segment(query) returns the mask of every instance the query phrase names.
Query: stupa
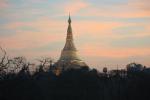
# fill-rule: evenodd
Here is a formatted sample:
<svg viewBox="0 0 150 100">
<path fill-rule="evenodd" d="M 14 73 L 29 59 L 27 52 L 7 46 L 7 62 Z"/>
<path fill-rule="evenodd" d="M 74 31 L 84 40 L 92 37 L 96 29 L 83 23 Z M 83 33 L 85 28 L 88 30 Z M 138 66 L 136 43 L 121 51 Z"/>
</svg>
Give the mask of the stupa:
<svg viewBox="0 0 150 100">
<path fill-rule="evenodd" d="M 76 69 L 84 67 L 87 67 L 86 63 L 80 59 L 78 55 L 77 54 L 77 50 L 74 43 L 73 34 L 71 24 L 72 21 L 71 20 L 70 14 L 69 13 L 68 26 L 67 33 L 66 42 L 64 47 L 61 52 L 61 55 L 59 59 L 56 63 L 56 66 L 60 68 L 61 69 L 65 69 L 63 70 L 68 69 Z"/>
</svg>

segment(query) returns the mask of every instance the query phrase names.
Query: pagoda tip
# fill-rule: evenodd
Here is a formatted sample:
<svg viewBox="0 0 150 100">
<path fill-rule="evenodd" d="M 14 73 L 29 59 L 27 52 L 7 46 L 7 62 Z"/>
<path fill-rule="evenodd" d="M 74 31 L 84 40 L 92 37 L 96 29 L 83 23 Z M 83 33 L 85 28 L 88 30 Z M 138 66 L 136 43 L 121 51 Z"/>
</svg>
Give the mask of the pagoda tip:
<svg viewBox="0 0 150 100">
<path fill-rule="evenodd" d="M 68 22 L 70 25 L 71 21 L 70 13 L 69 11 L 69 17 Z"/>
</svg>

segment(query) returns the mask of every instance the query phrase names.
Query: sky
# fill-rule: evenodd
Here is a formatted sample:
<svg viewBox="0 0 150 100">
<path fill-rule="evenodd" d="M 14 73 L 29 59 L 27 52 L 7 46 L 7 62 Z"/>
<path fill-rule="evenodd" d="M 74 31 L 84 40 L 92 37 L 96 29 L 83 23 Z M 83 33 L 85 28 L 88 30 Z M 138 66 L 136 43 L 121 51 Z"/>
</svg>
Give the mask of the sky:
<svg viewBox="0 0 150 100">
<path fill-rule="evenodd" d="M 24 56 L 30 61 L 34 62 L 37 58 L 44 57 L 50 57 L 57 61 L 60 56 L 61 51 L 64 47 L 68 24 L 67 22 L 69 11 L 71 15 L 73 32 L 75 45 L 78 50 L 78 54 L 82 60 L 83 60 L 92 68 L 102 69 L 103 67 L 107 67 L 110 69 L 117 68 L 115 67 L 123 68 L 129 63 L 133 62 L 140 63 L 147 66 L 150 66 L 150 0 L 0 0 L 0 46 L 6 49 L 8 56 L 12 57 L 19 56 Z"/>
</svg>

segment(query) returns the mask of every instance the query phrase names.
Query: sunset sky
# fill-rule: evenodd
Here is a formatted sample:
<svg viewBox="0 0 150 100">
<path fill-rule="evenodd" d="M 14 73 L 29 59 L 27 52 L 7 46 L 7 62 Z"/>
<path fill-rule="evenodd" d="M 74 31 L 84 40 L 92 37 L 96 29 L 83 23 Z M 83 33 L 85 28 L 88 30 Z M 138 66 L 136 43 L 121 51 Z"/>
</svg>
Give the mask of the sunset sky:
<svg viewBox="0 0 150 100">
<path fill-rule="evenodd" d="M 68 23 L 67 23 L 69 11 L 71 15 L 73 32 L 74 37 L 74 41 L 81 59 L 83 59 L 89 66 L 100 69 L 103 67 L 116 68 L 117 66 L 123 68 L 127 64 L 131 62 L 135 62 L 140 63 L 147 66 L 150 66 L 150 0 L 0 0 L 0 45 L 5 48 L 7 52 L 10 57 L 19 56 L 24 56 L 33 62 L 36 58 L 45 57 L 51 57 L 57 60 L 60 56 L 61 51 L 64 46 L 65 42 L 66 34 Z"/>
</svg>

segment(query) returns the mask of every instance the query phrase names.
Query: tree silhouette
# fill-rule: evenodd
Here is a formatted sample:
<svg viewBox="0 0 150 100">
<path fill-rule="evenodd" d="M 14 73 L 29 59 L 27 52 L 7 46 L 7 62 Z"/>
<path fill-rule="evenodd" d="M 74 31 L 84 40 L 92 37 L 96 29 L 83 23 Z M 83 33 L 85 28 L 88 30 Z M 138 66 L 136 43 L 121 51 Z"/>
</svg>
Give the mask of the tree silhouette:
<svg viewBox="0 0 150 100">
<path fill-rule="evenodd" d="M 39 60 L 40 64 L 36 66 L 40 68 L 33 74 L 30 74 L 30 70 L 29 69 L 32 64 L 28 62 L 26 58 L 24 57 L 15 57 L 11 59 L 7 57 L 7 54 L 5 50 L 1 48 L 2 56 L 0 60 L 0 100 L 8 100 L 12 99 L 27 100 L 61 100 L 59 99 L 66 100 L 149 100 L 150 98 L 149 92 L 150 88 L 150 68 L 148 67 L 144 67 L 143 65 L 135 63 L 131 63 L 127 65 L 127 69 L 128 75 L 124 75 L 126 74 L 126 69 L 120 70 L 117 69 L 108 71 L 106 67 L 104 68 L 103 69 L 103 73 L 98 71 L 97 69 L 91 69 L 87 67 L 83 67 L 79 69 L 74 69 L 72 68 L 63 70 L 60 75 L 58 69 L 58 74 L 54 73 L 55 71 L 49 70 L 52 68 L 50 67 L 55 67 L 52 58 L 43 58 Z M 109 77 L 104 77 L 104 72 L 105 74 L 109 73 Z M 48 66 L 50 69 L 46 71 L 43 69 Z M 69 66 L 64 64 L 63 68 Z M 115 73 L 110 73 L 113 72 Z"/>
</svg>

